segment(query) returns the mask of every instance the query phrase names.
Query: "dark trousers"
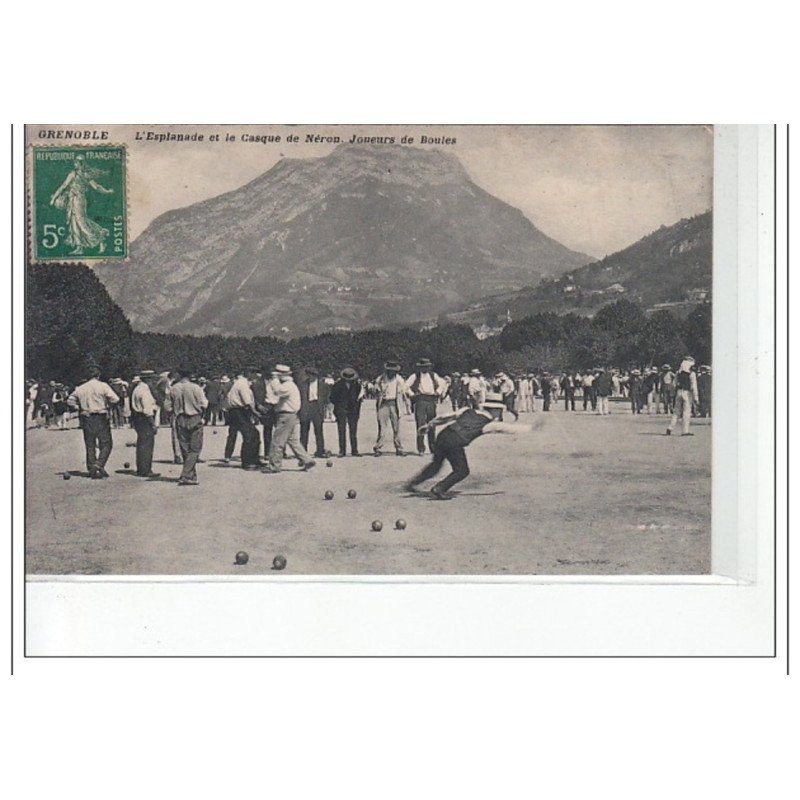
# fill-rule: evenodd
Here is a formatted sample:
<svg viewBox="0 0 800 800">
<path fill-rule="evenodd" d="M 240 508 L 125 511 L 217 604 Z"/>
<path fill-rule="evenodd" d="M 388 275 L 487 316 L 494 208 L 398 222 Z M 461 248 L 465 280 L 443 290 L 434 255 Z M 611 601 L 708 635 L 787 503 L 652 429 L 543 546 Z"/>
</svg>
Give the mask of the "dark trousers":
<svg viewBox="0 0 800 800">
<path fill-rule="evenodd" d="M 149 475 L 152 471 L 152 467 L 155 433 L 155 429 L 153 423 L 153 417 L 136 412 L 132 412 L 132 425 L 137 434 L 136 449 L 136 469 L 137 475 L 142 476 Z"/>
<path fill-rule="evenodd" d="M 514 392 L 503 396 L 503 400 L 506 410 L 514 416 L 516 420 L 520 417 L 514 409 L 514 404 L 515 396 Z"/>
<path fill-rule="evenodd" d="M 435 397 L 417 397 L 414 401 L 414 406 L 415 422 L 417 430 L 428 423 L 436 417 L 436 413 L 437 401 Z M 417 432 L 416 440 L 417 450 L 420 454 L 425 452 L 425 435 Z M 429 429 L 427 433 L 428 447 L 430 452 L 434 452 L 435 440 L 435 433 L 433 429 Z"/>
<path fill-rule="evenodd" d="M 357 431 L 360 412 L 358 411 L 351 412 L 334 410 L 338 430 L 339 450 L 339 455 L 345 455 L 346 451 L 346 440 L 349 427 L 349 435 L 351 454 L 356 456 L 359 452 L 358 448 Z"/>
<path fill-rule="evenodd" d="M 570 410 L 575 411 L 575 389 L 568 387 L 564 389 L 564 406 L 565 410 Z"/>
<path fill-rule="evenodd" d="M 415 486 L 436 476 L 441 469 L 446 459 L 449 463 L 453 471 L 433 487 L 440 491 L 444 492 L 467 477 L 470 473 L 464 446 L 458 437 L 451 430 L 445 429 L 437 438 L 434 449 L 432 461 L 415 477 L 410 482 L 409 486 Z"/>
<path fill-rule="evenodd" d="M 229 427 L 228 438 L 226 442 L 225 457 L 230 459 L 235 445 L 237 432 L 242 434 L 243 441 L 241 451 L 241 466 L 258 465 L 260 444 L 259 433 L 251 418 L 251 412 L 249 408 L 230 408 L 227 412 Z"/>
<path fill-rule="evenodd" d="M 318 401 L 314 401 L 310 403 L 307 412 L 305 409 L 300 422 L 300 442 L 307 451 L 311 427 L 313 426 L 315 438 L 315 455 L 318 457 L 323 457 L 325 452 L 323 427 L 324 419 L 324 409 L 320 407 Z"/>
<path fill-rule="evenodd" d="M 201 414 L 190 415 L 178 414 L 175 424 L 175 428 L 183 462 L 183 467 L 180 479 L 184 480 L 197 481 L 196 465 L 202 450 L 203 440 L 203 418 Z"/>
<path fill-rule="evenodd" d="M 550 403 L 551 397 L 550 393 L 543 393 L 543 411 L 550 411 Z"/>
<path fill-rule="evenodd" d="M 594 387 L 583 387 L 583 410 L 587 410 L 587 405 L 591 405 L 592 410 L 596 410 L 597 402 L 597 396 Z"/>
<path fill-rule="evenodd" d="M 89 414 L 81 417 L 84 442 L 85 443 L 87 471 L 91 472 L 96 469 L 104 469 L 113 447 L 109 417 L 105 414 Z"/>
<path fill-rule="evenodd" d="M 270 408 L 267 412 L 261 416 L 261 419 L 263 427 L 262 434 L 263 438 L 264 454 L 265 459 L 268 458 L 272 439 L 273 431 L 276 420 L 276 414 L 274 408 Z"/>
</svg>

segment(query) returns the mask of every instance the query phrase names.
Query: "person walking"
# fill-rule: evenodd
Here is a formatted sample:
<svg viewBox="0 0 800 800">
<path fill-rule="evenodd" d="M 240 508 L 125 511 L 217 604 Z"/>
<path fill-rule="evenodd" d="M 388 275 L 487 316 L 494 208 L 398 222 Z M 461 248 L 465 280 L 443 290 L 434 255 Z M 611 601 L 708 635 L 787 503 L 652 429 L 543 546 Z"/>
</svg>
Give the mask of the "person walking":
<svg viewBox="0 0 800 800">
<path fill-rule="evenodd" d="M 301 395 L 298 387 L 293 380 L 291 369 L 285 365 L 279 364 L 274 368 L 280 382 L 274 391 L 279 401 L 275 405 L 276 422 L 271 443 L 268 464 L 262 467 L 261 471 L 266 474 L 281 472 L 285 447 L 290 449 L 306 471 L 314 467 L 316 463 L 300 442 L 298 416 L 301 406 Z"/>
<path fill-rule="evenodd" d="M 315 439 L 315 457 L 320 458 L 327 457 L 324 442 L 324 423 L 325 411 L 328 401 L 328 387 L 324 379 L 320 379 L 318 369 L 311 364 L 303 369 L 304 376 L 298 385 L 301 397 L 301 408 L 298 416 L 300 425 L 300 440 L 304 449 L 308 450 L 308 446 L 311 428 L 313 427 Z"/>
<path fill-rule="evenodd" d="M 176 371 L 178 379 L 170 388 L 171 412 L 175 420 L 174 423 L 183 462 L 182 471 L 178 481 L 179 486 L 190 486 L 198 485 L 196 466 L 202 452 L 204 428 L 203 415 L 208 403 L 205 393 L 200 385 L 191 380 L 191 372 L 183 367 Z"/>
<path fill-rule="evenodd" d="M 613 385 L 610 376 L 604 368 L 598 368 L 596 379 L 593 385 L 597 400 L 597 413 L 601 415 L 607 415 L 610 413 L 609 404 L 609 398 L 613 390 Z"/>
<path fill-rule="evenodd" d="M 670 424 L 666 430 L 666 435 L 671 435 L 677 426 L 680 418 L 682 425 L 682 436 L 689 436 L 693 435 L 689 430 L 693 404 L 699 403 L 697 377 L 694 371 L 694 359 L 690 356 L 686 356 L 683 360 L 676 375 L 676 385 L 677 389 L 675 407 Z"/>
<path fill-rule="evenodd" d="M 157 416 L 158 406 L 150 386 L 155 382 L 155 373 L 149 369 L 139 371 L 139 380 L 134 387 L 130 399 L 131 405 L 132 425 L 137 434 L 136 449 L 136 475 L 147 478 L 157 476 L 152 470 L 153 453 L 155 437 L 157 432 Z"/>
<path fill-rule="evenodd" d="M 345 457 L 348 430 L 350 444 L 351 456 L 360 457 L 358 445 L 357 432 L 361 405 L 364 395 L 364 391 L 355 369 L 349 366 L 342 369 L 340 376 L 331 389 L 329 401 L 333 404 L 334 414 L 338 429 L 339 457 Z"/>
<path fill-rule="evenodd" d="M 446 392 L 447 386 L 444 380 L 432 370 L 432 362 L 426 358 L 420 358 L 416 365 L 416 371 L 406 380 L 406 384 L 412 395 L 412 407 L 414 412 L 417 431 L 437 416 L 437 404 L 443 397 Z M 418 453 L 421 457 L 425 452 L 425 436 L 417 433 L 416 444 Z M 432 453 L 436 434 L 433 429 L 428 429 L 428 446 Z"/>
<path fill-rule="evenodd" d="M 68 406 L 78 411 L 85 446 L 87 470 L 92 479 L 108 478 L 109 474 L 105 470 L 106 463 L 112 451 L 113 446 L 109 409 L 119 402 L 119 398 L 107 383 L 100 380 L 100 368 L 92 365 L 89 369 L 90 379 L 74 389 L 67 400 Z"/>
<path fill-rule="evenodd" d="M 405 456 L 401 441 L 399 428 L 400 404 L 404 397 L 408 397 L 410 393 L 404 380 L 399 373 L 401 368 L 398 362 L 391 360 L 385 363 L 383 373 L 376 379 L 376 399 L 378 430 L 378 436 L 372 452 L 377 456 L 382 455 L 382 449 L 388 436 L 388 429 L 391 427 L 396 456 Z"/>
<path fill-rule="evenodd" d="M 253 370 L 238 370 L 228 395 L 228 407 L 227 414 L 229 430 L 224 453 L 224 461 L 228 462 L 232 456 L 236 441 L 237 433 L 241 433 L 243 439 L 240 454 L 241 468 L 248 471 L 257 471 L 260 466 L 259 453 L 260 439 L 258 431 L 253 421 L 253 417 L 257 415 L 254 394 L 251 385 L 251 377 L 255 379 L 255 374 Z"/>
<path fill-rule="evenodd" d="M 453 471 L 430 489 L 431 495 L 438 500 L 450 499 L 447 494 L 448 490 L 471 474 L 465 448 L 479 436 L 494 433 L 509 433 L 513 434 L 530 431 L 532 426 L 518 423 L 510 424 L 495 420 L 490 412 L 469 407 L 460 409 L 453 413 L 437 417 L 423 427 L 446 426 L 436 438 L 432 461 L 421 471 L 404 485 L 405 491 L 414 492 L 419 484 L 433 478 L 438 474 L 446 459 Z"/>
</svg>

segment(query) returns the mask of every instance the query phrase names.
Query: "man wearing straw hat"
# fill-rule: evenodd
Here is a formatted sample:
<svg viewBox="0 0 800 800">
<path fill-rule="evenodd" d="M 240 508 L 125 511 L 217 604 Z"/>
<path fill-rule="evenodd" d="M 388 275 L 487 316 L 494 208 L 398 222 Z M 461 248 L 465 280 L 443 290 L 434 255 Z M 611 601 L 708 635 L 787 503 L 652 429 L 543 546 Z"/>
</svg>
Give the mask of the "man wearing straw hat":
<svg viewBox="0 0 800 800">
<path fill-rule="evenodd" d="M 269 455 L 269 463 L 261 468 L 263 473 L 277 473 L 281 471 L 284 449 L 288 446 L 301 463 L 305 472 L 315 466 L 315 461 L 309 455 L 300 441 L 298 416 L 301 406 L 301 397 L 300 390 L 293 380 L 291 368 L 279 363 L 275 368 L 279 383 L 273 390 L 277 399 L 275 407 L 276 422 L 272 437 Z"/>
<path fill-rule="evenodd" d="M 425 434 L 418 431 L 436 417 L 437 405 L 446 392 L 447 388 L 445 381 L 432 370 L 432 362 L 426 358 L 420 358 L 416 365 L 416 372 L 409 377 L 406 383 L 412 394 L 412 403 L 414 410 L 417 432 L 417 450 L 420 456 L 425 455 Z M 427 432 L 429 451 L 433 452 L 435 437 L 435 429 L 428 427 Z"/>
<path fill-rule="evenodd" d="M 399 425 L 399 403 L 401 399 L 410 395 L 409 390 L 404 380 L 399 373 L 401 366 L 397 361 L 391 360 L 385 363 L 383 372 L 375 382 L 378 425 L 378 436 L 372 452 L 377 456 L 382 455 L 382 449 L 388 434 L 388 428 L 391 426 L 396 456 L 406 456 L 400 440 Z"/>
</svg>

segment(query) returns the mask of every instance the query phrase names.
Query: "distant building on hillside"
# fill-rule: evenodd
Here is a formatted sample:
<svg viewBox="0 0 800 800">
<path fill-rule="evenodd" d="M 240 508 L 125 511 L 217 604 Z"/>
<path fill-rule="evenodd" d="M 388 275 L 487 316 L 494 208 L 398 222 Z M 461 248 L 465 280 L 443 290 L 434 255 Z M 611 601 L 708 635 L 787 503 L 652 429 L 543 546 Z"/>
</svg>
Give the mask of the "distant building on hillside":
<svg viewBox="0 0 800 800">
<path fill-rule="evenodd" d="M 694 288 L 687 291 L 686 296 L 689 301 L 694 302 L 705 302 L 710 300 L 710 290 L 706 288 Z"/>
<path fill-rule="evenodd" d="M 603 294 L 621 294 L 627 292 L 626 288 L 622 285 L 618 283 L 614 283 L 603 290 Z"/>
</svg>

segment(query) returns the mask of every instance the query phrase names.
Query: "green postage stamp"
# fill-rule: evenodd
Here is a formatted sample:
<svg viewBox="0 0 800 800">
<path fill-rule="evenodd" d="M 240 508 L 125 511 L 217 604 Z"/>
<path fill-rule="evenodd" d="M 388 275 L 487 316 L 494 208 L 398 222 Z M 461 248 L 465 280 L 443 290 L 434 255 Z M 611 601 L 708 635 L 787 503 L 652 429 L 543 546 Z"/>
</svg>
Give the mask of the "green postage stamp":
<svg viewBox="0 0 800 800">
<path fill-rule="evenodd" d="M 128 257 L 128 233 L 126 167 L 126 148 L 118 145 L 97 146 L 33 147 L 31 171 L 32 185 L 32 256 L 35 261 L 53 261 L 122 260 Z"/>
</svg>

